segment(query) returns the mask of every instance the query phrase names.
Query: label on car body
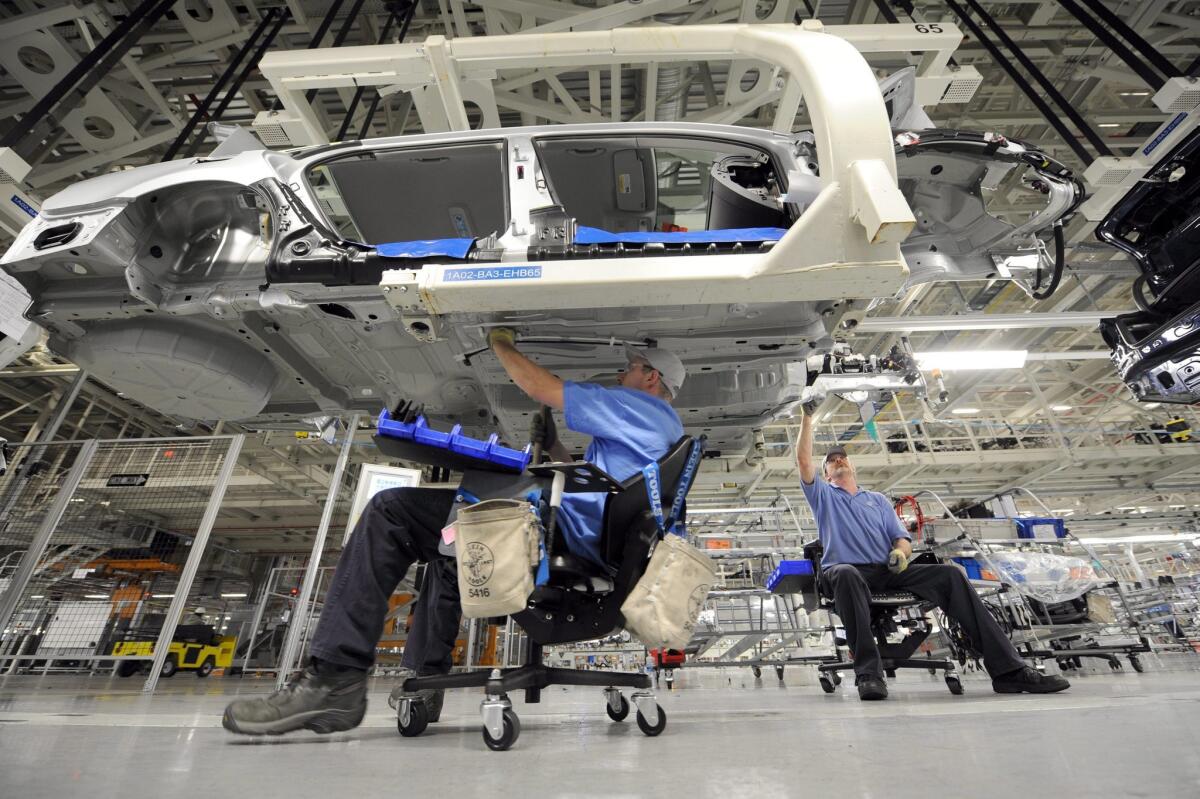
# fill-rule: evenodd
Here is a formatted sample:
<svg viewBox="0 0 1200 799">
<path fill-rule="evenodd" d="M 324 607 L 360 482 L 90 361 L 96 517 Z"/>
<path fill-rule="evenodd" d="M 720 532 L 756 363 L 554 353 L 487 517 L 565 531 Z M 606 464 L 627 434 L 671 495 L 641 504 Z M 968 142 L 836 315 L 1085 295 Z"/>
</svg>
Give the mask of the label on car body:
<svg viewBox="0 0 1200 799">
<path fill-rule="evenodd" d="M 504 266 L 457 268 L 447 268 L 443 274 L 443 282 L 457 282 L 530 279 L 540 279 L 542 275 L 542 267 L 538 265 L 519 265 L 515 266 Z"/>
<path fill-rule="evenodd" d="M 26 202 L 17 195 L 12 195 L 11 201 L 20 208 L 32 217 L 36 218 L 38 214 L 37 210 L 33 208 L 30 204 Z"/>
<path fill-rule="evenodd" d="M 1148 156 L 1153 150 L 1160 146 L 1170 133 L 1188 116 L 1188 112 L 1183 112 L 1178 115 L 1149 143 L 1145 147 L 1142 151 L 1144 155 Z"/>
</svg>

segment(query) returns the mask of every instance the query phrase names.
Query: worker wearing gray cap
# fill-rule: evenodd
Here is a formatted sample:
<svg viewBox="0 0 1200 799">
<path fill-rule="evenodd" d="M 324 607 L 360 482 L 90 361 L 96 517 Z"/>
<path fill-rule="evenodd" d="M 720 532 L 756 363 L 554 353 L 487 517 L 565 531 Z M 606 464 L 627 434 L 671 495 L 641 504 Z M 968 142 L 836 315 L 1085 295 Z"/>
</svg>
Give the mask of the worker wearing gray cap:
<svg viewBox="0 0 1200 799">
<path fill-rule="evenodd" d="M 853 654 L 858 693 L 862 700 L 885 700 L 888 694 L 880 654 L 870 628 L 869 594 L 878 590 L 905 590 L 934 603 L 962 626 L 976 651 L 981 652 L 996 693 L 1053 693 L 1070 687 L 1063 677 L 1042 675 L 1026 665 L 959 568 L 949 564 L 908 564 L 912 555 L 911 538 L 885 495 L 859 487 L 857 473 L 844 447 L 838 445 L 828 450 L 819 471 L 812 455 L 814 402 L 805 402 L 801 431 L 795 447 L 803 492 L 812 510 L 823 550 L 821 574 L 824 589 L 833 596 L 836 611 L 846 630 L 847 642 Z"/>
<path fill-rule="evenodd" d="M 252 735 L 285 733 L 305 727 L 321 733 L 355 728 L 365 715 L 367 678 L 389 608 L 389 598 L 414 561 L 429 562 L 404 654 L 401 678 L 449 672 L 462 611 L 454 562 L 439 555 L 438 544 L 457 491 L 452 489 L 398 488 L 379 492 L 369 501 L 339 559 L 310 648 L 312 658 L 301 674 L 285 687 L 267 697 L 235 700 L 224 710 L 223 726 L 233 732 Z M 490 330 L 487 343 L 514 384 L 538 404 L 561 410 L 568 429 L 593 437 L 584 458 L 622 482 L 664 455 L 683 435 L 683 426 L 670 404 L 682 386 L 686 372 L 678 356 L 658 348 L 626 348 L 627 366 L 617 375 L 616 386 L 564 381 L 518 351 L 513 330 L 501 327 Z M 607 568 L 599 549 L 606 493 L 570 493 L 563 497 L 557 520 L 565 544 L 572 553 Z M 556 460 L 569 460 L 550 422 L 539 412 L 533 435 Z M 432 722 L 440 717 L 442 690 L 420 690 Z M 390 700 L 404 696 L 402 679 Z"/>
</svg>

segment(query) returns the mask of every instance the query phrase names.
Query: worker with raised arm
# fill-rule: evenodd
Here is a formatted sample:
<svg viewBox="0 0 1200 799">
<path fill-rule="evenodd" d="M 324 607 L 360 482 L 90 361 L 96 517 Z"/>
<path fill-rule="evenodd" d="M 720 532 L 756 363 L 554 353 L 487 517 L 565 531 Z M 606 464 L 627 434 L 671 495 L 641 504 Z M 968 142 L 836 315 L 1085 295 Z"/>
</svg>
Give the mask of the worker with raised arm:
<svg viewBox="0 0 1200 799">
<path fill-rule="evenodd" d="M 252 735 L 279 734 L 305 728 L 324 733 L 352 729 L 360 724 L 366 710 L 367 677 L 395 588 L 415 560 L 429 563 L 404 653 L 400 683 L 391 694 L 391 703 L 404 696 L 404 678 L 449 672 L 461 616 L 455 561 L 439 554 L 438 543 L 458 492 L 448 488 L 400 488 L 381 491 L 369 501 L 340 557 L 313 637 L 309 664 L 288 685 L 266 697 L 233 701 L 224 711 L 223 726 L 232 732 Z M 670 404 L 683 384 L 686 369 L 676 355 L 659 348 L 626 348 L 627 367 L 617 375 L 616 386 L 564 381 L 521 353 L 515 346 L 516 332 L 499 326 L 488 333 L 488 344 L 512 381 L 536 403 L 562 411 L 567 428 L 593 437 L 584 458 L 623 482 L 663 456 L 683 435 L 682 423 Z M 562 540 L 573 554 L 606 568 L 599 545 L 606 493 L 567 493 L 556 517 Z M 536 413 L 533 435 L 556 460 L 570 460 L 552 425 Z M 420 690 L 432 722 L 439 719 L 443 696 L 441 689 Z"/>
<path fill-rule="evenodd" d="M 869 597 L 873 591 L 904 590 L 936 604 L 961 625 L 976 651 L 981 652 L 996 693 L 1054 693 L 1070 687 L 1068 681 L 1058 676 L 1047 676 L 1027 667 L 960 569 L 950 564 L 909 564 L 912 554 L 911 537 L 898 518 L 891 502 L 883 494 L 862 488 L 857 482 L 857 473 L 843 446 L 833 446 L 825 455 L 819 468 L 813 457 L 813 416 L 820 399 L 805 401 L 800 433 L 795 447 L 802 488 L 813 513 L 823 550 L 821 576 L 825 592 L 833 596 L 836 612 L 841 619 L 854 660 L 857 688 L 861 700 L 886 700 L 888 693 L 879 652 L 870 628 Z"/>
</svg>

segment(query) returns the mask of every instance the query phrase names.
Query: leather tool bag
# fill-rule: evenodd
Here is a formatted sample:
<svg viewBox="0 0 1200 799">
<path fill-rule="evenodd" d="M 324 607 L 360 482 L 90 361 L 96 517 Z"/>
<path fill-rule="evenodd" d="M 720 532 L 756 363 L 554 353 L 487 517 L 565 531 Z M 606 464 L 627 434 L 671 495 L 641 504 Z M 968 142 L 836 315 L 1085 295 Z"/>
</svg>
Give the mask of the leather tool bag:
<svg viewBox="0 0 1200 799">
<path fill-rule="evenodd" d="M 539 561 L 540 523 L 534 506 L 528 502 L 509 499 L 491 499 L 460 509 L 457 515 L 455 545 L 458 561 L 457 570 L 463 615 L 469 618 L 482 618 L 508 615 L 524 609 L 534 587 L 534 571 Z"/>
<path fill-rule="evenodd" d="M 621 608 L 627 630 L 650 648 L 683 649 L 690 640 L 704 602 L 715 579 L 716 569 L 711 559 L 676 535 L 668 534 L 656 546 L 644 574 L 626 599 Z"/>
</svg>

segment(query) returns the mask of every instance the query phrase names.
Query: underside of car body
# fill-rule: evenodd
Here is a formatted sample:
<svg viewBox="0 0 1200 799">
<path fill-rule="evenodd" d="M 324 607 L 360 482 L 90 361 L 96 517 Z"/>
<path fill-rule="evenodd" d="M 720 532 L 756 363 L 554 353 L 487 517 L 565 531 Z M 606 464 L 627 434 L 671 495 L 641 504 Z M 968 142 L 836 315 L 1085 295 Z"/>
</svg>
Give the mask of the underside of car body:
<svg viewBox="0 0 1200 799">
<path fill-rule="evenodd" d="M 496 426 L 518 439 L 533 408 L 483 349 L 489 326 L 517 326 L 526 352 L 567 380 L 612 380 L 625 361 L 622 344 L 669 347 L 689 365 L 689 379 L 675 404 L 685 424 L 708 434 L 714 451 L 739 449 L 796 394 L 785 367 L 832 346 L 840 323 L 862 316 L 868 300 L 927 281 L 1008 278 L 1032 285 L 1047 265 L 1035 242 L 1075 207 L 1083 191 L 1067 169 L 1033 148 L 992 135 L 938 130 L 899 132 L 894 145 L 899 189 L 916 225 L 899 246 L 909 270 L 874 262 L 868 250 L 823 255 L 818 237 L 787 238 L 807 215 L 821 209 L 821 160 L 812 136 L 724 126 L 648 122 L 507 129 L 382 139 L 283 153 L 254 149 L 121 171 L 80 183 L 51 198 L 2 261 L 33 298 L 27 316 L 50 332 L 50 347 L 127 395 L 176 418 L 241 420 L 258 426 L 342 411 L 371 412 L 405 399 L 422 404 L 432 419 L 481 433 Z M 1017 219 L 989 212 L 989 196 L 1005 180 L 1045 202 L 1043 211 Z M 796 269 L 797 251 L 819 263 Z"/>
</svg>

